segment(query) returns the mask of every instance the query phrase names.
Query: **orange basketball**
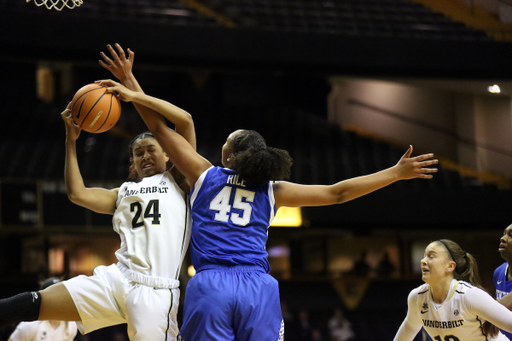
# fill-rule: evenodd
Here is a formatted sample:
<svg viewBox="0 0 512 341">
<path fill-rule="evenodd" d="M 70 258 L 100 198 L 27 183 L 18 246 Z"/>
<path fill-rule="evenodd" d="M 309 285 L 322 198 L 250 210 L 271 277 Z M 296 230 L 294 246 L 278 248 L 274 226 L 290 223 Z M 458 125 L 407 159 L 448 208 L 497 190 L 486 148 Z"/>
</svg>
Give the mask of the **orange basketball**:
<svg viewBox="0 0 512 341">
<path fill-rule="evenodd" d="M 93 83 L 85 86 L 77 91 L 72 100 L 71 110 L 74 122 L 84 130 L 93 133 L 101 133 L 106 131 L 113 127 L 120 118 L 121 110 L 120 100 L 116 97 L 114 93 L 106 93 L 106 87 Z"/>
</svg>

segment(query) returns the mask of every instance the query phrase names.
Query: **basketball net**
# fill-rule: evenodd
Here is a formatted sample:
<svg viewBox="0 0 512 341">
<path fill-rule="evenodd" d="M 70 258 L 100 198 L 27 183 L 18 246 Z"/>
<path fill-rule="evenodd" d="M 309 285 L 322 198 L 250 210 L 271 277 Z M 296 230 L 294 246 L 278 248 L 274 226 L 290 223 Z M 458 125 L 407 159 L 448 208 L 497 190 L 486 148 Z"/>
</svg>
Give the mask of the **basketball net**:
<svg viewBox="0 0 512 341">
<path fill-rule="evenodd" d="M 73 9 L 76 7 L 78 7 L 83 4 L 83 0 L 34 0 L 34 2 L 37 6 L 41 6 L 45 5 L 48 10 L 54 9 L 58 11 L 60 11 L 64 8 Z M 26 0 L 27 3 L 31 1 L 32 0 Z"/>
</svg>

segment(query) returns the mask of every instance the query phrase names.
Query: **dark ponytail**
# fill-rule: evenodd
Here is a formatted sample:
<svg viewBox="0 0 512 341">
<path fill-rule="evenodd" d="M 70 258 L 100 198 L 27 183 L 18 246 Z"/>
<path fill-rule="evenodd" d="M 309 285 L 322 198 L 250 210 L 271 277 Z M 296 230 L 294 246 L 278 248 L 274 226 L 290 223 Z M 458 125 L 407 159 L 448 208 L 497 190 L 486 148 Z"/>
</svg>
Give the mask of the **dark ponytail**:
<svg viewBox="0 0 512 341">
<path fill-rule="evenodd" d="M 459 280 L 463 280 L 479 288 L 483 289 L 480 278 L 478 272 L 478 268 L 476 260 L 472 255 L 466 252 L 456 243 L 450 240 L 446 239 L 441 239 L 437 241 L 442 244 L 446 248 L 451 259 L 456 263 L 456 267 L 453 274 L 455 279 Z"/>
<path fill-rule="evenodd" d="M 268 147 L 263 137 L 257 132 L 250 130 L 241 130 L 232 140 L 230 146 L 230 151 L 233 155 L 233 160 L 230 167 L 238 173 L 242 179 L 248 183 L 257 184 L 264 184 L 272 180 L 285 180 L 289 178 L 293 161 L 286 150 Z"/>
<path fill-rule="evenodd" d="M 478 266 L 475 258 L 470 254 L 466 252 L 456 243 L 447 239 L 442 239 L 437 241 L 442 244 L 447 250 L 450 258 L 456 263 L 456 267 L 453 273 L 455 279 L 465 281 L 485 291 L 481 284 L 481 281 L 478 272 Z M 487 322 L 481 327 L 484 334 L 492 338 L 498 335 L 499 328 Z"/>
</svg>

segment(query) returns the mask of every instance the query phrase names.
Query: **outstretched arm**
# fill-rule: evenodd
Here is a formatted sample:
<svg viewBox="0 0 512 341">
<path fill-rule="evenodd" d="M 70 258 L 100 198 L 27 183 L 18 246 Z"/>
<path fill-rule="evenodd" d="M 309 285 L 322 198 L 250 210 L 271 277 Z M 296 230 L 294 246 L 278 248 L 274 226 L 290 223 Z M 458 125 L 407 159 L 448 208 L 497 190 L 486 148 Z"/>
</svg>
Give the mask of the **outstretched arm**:
<svg viewBox="0 0 512 341">
<path fill-rule="evenodd" d="M 472 290 L 464 295 L 466 300 L 465 304 L 467 311 L 471 312 L 496 326 L 497 327 L 508 332 L 512 332 L 512 312 L 504 306 L 496 301 L 486 292 L 478 288 L 473 288 Z"/>
<path fill-rule="evenodd" d="M 72 115 L 69 106 L 60 114 L 66 125 L 66 140 L 65 144 L 66 148 L 65 167 L 65 179 L 68 198 L 74 203 L 98 213 L 109 214 L 113 214 L 116 207 L 118 189 L 109 190 L 102 188 L 86 188 L 78 165 L 76 149 L 76 141 L 79 136 L 81 129 L 73 121 Z"/>
<path fill-rule="evenodd" d="M 396 165 L 387 169 L 369 175 L 357 177 L 339 182 L 330 186 L 314 185 L 303 185 L 287 182 L 279 182 L 274 185 L 274 192 L 277 208 L 284 206 L 298 207 L 305 206 L 323 206 L 347 202 L 382 188 L 400 180 L 418 178 L 429 179 L 433 177 L 430 173 L 438 172 L 436 168 L 424 168 L 424 167 L 437 164 L 439 160 L 433 159 L 434 154 L 425 154 L 410 158 L 413 148 L 411 145 Z"/>
<path fill-rule="evenodd" d="M 212 166 L 210 162 L 197 153 L 193 147 L 181 135 L 165 126 L 157 125 L 150 129 L 163 149 L 169 157 L 171 161 L 177 168 L 187 179 L 193 186 L 201 174 L 207 169 Z M 170 117 L 169 112 L 173 110 L 173 106 L 169 103 L 165 101 L 145 94 L 140 92 L 135 92 L 118 83 L 111 80 L 104 80 L 100 83 L 109 86 L 108 91 L 117 92 L 121 100 L 137 103 L 149 108 L 165 117 Z"/>
<path fill-rule="evenodd" d="M 175 125 L 176 131 L 180 134 L 196 149 L 196 139 L 194 123 L 190 114 L 178 107 L 168 103 L 164 112 L 158 112 L 138 102 L 133 102 L 135 107 L 145 122 L 148 127 L 152 132 L 158 129 L 162 129 L 167 127 L 162 116 L 169 120 Z M 128 58 L 122 47 L 116 43 L 115 46 L 117 51 L 110 45 L 106 45 L 111 55 L 110 59 L 103 51 L 100 54 L 104 61 L 99 60 L 100 65 L 111 72 L 121 83 L 129 89 L 136 92 L 144 93 L 132 71 L 135 53 L 127 48 Z M 160 117 L 159 113 L 163 114 Z"/>
<path fill-rule="evenodd" d="M 512 310 L 512 293 L 508 293 L 508 294 L 504 296 L 498 300 L 496 301 L 498 302 L 507 308 L 507 309 Z M 482 328 L 485 334 L 488 335 L 492 330 L 493 325 L 489 322 L 487 321 L 483 324 Z"/>
</svg>

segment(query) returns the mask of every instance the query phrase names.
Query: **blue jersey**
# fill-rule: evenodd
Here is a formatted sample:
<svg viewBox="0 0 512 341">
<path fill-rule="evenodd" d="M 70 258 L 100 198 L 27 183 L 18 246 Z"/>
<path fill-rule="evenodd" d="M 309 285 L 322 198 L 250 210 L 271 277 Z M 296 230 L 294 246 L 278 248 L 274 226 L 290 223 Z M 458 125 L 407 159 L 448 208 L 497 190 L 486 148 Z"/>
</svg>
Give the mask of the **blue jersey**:
<svg viewBox="0 0 512 341">
<path fill-rule="evenodd" d="M 211 167 L 202 174 L 194 185 L 191 195 L 191 206 L 193 225 L 192 231 L 191 252 L 193 263 L 197 271 L 214 268 L 218 266 L 259 266 L 268 274 L 270 270 L 266 248 L 268 228 L 276 213 L 272 184 L 258 185 L 248 185 L 244 180 L 240 179 L 235 171 L 219 167 Z"/>
<path fill-rule="evenodd" d="M 512 291 L 512 280 L 508 281 L 507 280 L 508 264 L 509 263 L 505 262 L 497 268 L 494 272 L 493 279 L 496 289 L 496 299 L 498 300 Z M 512 334 L 503 330 L 500 331 L 507 336 L 512 341 Z"/>
</svg>

